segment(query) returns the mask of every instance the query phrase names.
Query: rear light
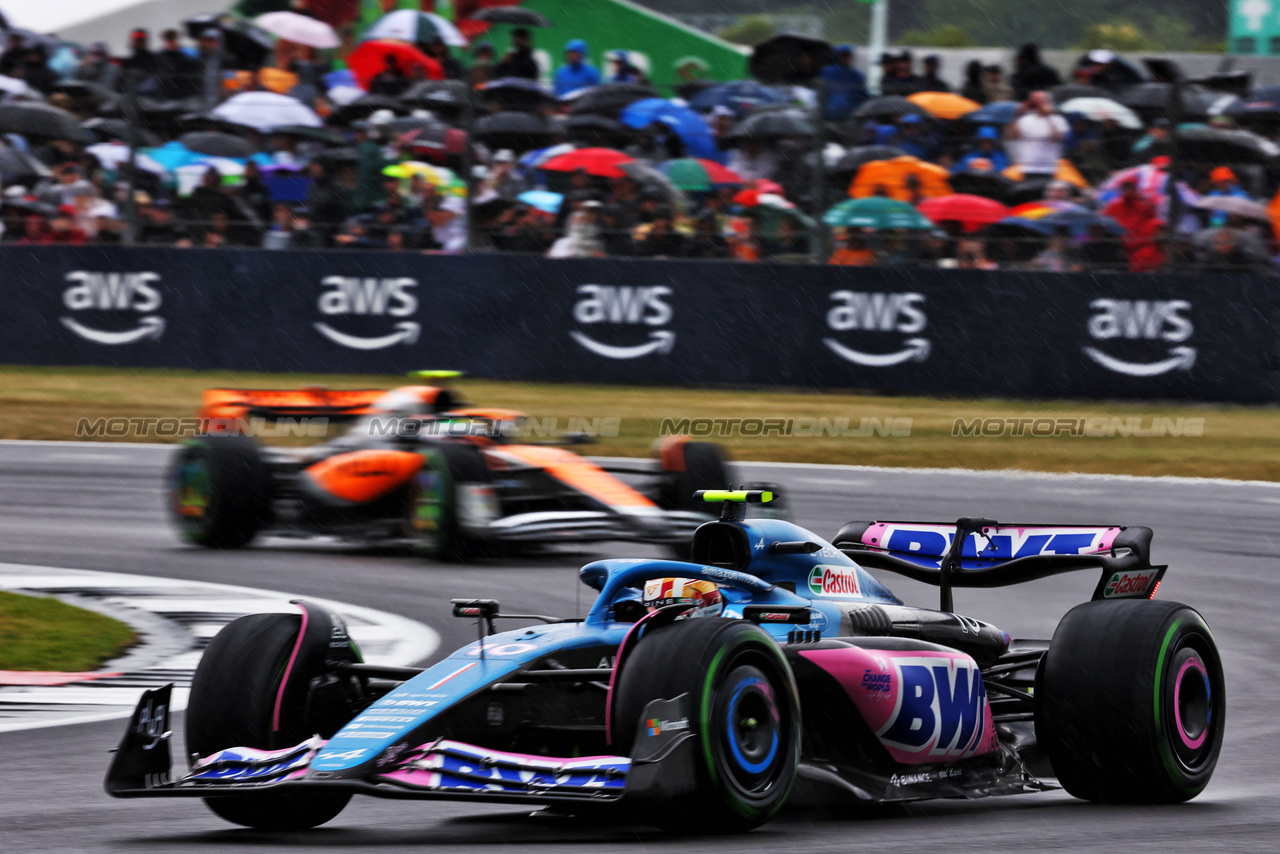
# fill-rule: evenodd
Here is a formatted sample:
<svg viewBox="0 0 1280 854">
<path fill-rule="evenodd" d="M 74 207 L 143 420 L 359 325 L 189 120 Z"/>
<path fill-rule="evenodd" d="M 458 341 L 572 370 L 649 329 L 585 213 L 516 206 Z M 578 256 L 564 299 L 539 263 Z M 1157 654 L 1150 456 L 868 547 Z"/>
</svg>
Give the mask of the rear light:
<svg viewBox="0 0 1280 854">
<path fill-rule="evenodd" d="M 1161 582 L 1157 581 L 1153 587 L 1150 594 L 1149 593 L 1148 599 L 1154 599 L 1159 587 Z"/>
</svg>

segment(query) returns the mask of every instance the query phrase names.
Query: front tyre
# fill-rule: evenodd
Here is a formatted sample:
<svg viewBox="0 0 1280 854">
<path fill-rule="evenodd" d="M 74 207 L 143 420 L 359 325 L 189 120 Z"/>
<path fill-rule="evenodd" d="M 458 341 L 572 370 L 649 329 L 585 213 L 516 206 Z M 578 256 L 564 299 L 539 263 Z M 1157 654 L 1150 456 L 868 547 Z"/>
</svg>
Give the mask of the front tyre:
<svg viewBox="0 0 1280 854">
<path fill-rule="evenodd" d="M 629 754 L 641 732 L 643 710 L 650 701 L 687 695 L 687 710 L 698 741 L 693 796 L 655 805 L 645 813 L 662 826 L 679 831 L 743 832 L 767 822 L 783 806 L 796 777 L 800 746 L 800 714 L 798 694 L 792 673 L 776 643 L 758 626 L 739 620 L 706 618 L 676 622 L 647 630 L 625 661 L 610 701 L 614 749 L 621 754 Z"/>
<path fill-rule="evenodd" d="M 1141 600 L 1087 602 L 1074 608 L 1060 622 L 1043 662 L 1035 687 L 1037 737 L 1064 788 L 1077 798 L 1106 803 L 1176 803 L 1196 797 L 1208 784 L 1220 753 L 1225 723 L 1225 688 L 1221 659 L 1208 626 L 1196 610 L 1178 603 Z"/>
</svg>

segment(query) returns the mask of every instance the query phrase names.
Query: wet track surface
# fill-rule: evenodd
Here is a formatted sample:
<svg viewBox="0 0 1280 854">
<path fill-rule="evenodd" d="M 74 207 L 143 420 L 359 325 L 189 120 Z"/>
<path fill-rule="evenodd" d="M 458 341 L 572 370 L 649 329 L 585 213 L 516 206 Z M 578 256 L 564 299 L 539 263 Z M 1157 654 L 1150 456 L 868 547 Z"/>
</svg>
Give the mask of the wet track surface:
<svg viewBox="0 0 1280 854">
<path fill-rule="evenodd" d="M 1097 807 L 1055 793 L 966 802 L 931 802 L 866 812 L 791 812 L 744 839 L 665 839 L 646 829 L 528 816 L 526 810 L 432 802 L 393 802 L 359 798 L 331 824 L 306 834 L 270 835 L 231 828 L 193 800 L 118 801 L 102 793 L 101 778 L 123 725 L 121 721 L 0 734 L 0 849 L 17 852 L 267 850 L 306 848 L 361 851 L 542 849 L 637 850 L 725 851 L 746 846 L 814 851 L 1280 851 L 1280 780 L 1280 636 L 1275 613 L 1280 600 L 1280 488 L 1265 485 L 1113 479 L 767 466 L 748 470 L 749 478 L 778 482 L 789 495 L 795 520 L 828 537 L 848 519 L 954 520 L 959 515 L 983 515 L 1005 522 L 1142 524 L 1154 528 L 1153 562 L 1172 565 L 1158 595 L 1195 606 L 1205 615 L 1225 656 L 1228 697 L 1227 736 L 1215 778 L 1201 798 L 1177 807 Z M 514 563 L 439 566 L 394 553 L 325 548 L 278 541 L 238 554 L 209 553 L 179 545 L 164 516 L 160 481 L 168 452 L 156 448 L 0 443 L 0 561 L 126 572 L 261 587 L 346 601 L 423 620 L 442 634 L 441 654 L 472 638 L 473 626 L 448 617 L 448 598 L 476 594 L 499 598 L 508 610 L 581 615 L 592 593 L 576 581 L 576 566 L 596 557 L 655 554 L 650 548 L 623 544 L 574 553 L 557 552 Z M 990 620 L 1019 637 L 1049 637 L 1059 616 L 1092 592 L 1093 573 L 1081 573 L 996 591 L 958 591 L 957 611 Z M 912 604 L 936 605 L 933 589 L 880 573 L 893 590 Z"/>
</svg>

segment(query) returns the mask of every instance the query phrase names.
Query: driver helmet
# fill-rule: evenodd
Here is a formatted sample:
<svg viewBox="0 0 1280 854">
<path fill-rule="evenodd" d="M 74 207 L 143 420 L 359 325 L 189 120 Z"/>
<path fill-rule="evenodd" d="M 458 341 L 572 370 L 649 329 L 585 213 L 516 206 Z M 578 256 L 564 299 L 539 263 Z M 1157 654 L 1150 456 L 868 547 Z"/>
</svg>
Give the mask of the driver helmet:
<svg viewBox="0 0 1280 854">
<path fill-rule="evenodd" d="M 673 577 L 647 580 L 643 591 L 642 602 L 649 612 L 671 605 L 692 605 L 692 609 L 681 618 L 698 618 L 719 616 L 723 609 L 724 600 L 717 585 L 710 581 Z"/>
</svg>

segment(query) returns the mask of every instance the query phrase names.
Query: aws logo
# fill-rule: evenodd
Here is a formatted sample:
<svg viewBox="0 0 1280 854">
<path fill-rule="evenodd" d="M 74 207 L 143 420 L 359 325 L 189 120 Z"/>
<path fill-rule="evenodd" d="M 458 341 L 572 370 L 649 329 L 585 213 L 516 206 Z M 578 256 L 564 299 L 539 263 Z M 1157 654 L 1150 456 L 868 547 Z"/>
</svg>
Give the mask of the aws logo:
<svg viewBox="0 0 1280 854">
<path fill-rule="evenodd" d="M 161 294 L 155 285 L 161 281 L 159 274 L 152 272 L 117 273 L 74 271 L 66 274 L 65 280 L 74 284 L 63 292 L 62 303 L 69 312 L 130 312 L 139 315 L 136 327 L 121 331 L 100 329 L 86 324 L 69 314 L 60 318 L 61 324 L 80 338 L 104 345 L 126 345 L 147 339 L 158 340 L 165 330 L 165 319 L 153 313 L 160 309 L 162 302 Z"/>
<path fill-rule="evenodd" d="M 320 313 L 328 317 L 342 316 L 407 318 L 415 314 L 418 308 L 418 298 L 409 290 L 418 286 L 416 280 L 408 277 L 387 278 L 335 276 L 325 277 L 320 283 L 325 290 L 319 297 L 317 306 Z M 403 320 L 394 324 L 395 331 L 384 335 L 364 337 L 340 331 L 322 320 L 313 324 L 320 333 L 333 342 L 345 347 L 362 350 L 379 350 L 399 344 L 410 345 L 416 343 L 422 328 L 417 321 Z"/>
<path fill-rule="evenodd" d="M 918 335 L 927 327 L 927 316 L 923 310 L 924 296 L 918 293 L 868 293 L 846 290 L 831 292 L 830 299 L 838 303 L 827 312 L 826 321 L 829 329 L 836 332 L 851 332 L 896 333 L 912 337 L 904 338 L 901 349 L 886 353 L 864 352 L 843 344 L 834 337 L 823 337 L 824 345 L 843 360 L 866 367 L 888 367 L 910 362 L 923 362 L 930 356 L 931 344 L 929 340 Z"/>
<path fill-rule="evenodd" d="M 599 341 L 580 330 L 570 330 L 569 335 L 584 349 L 610 359 L 625 360 L 639 358 L 655 353 L 670 354 L 677 336 L 673 330 L 656 328 L 667 325 L 673 318 L 673 308 L 664 300 L 672 295 L 671 288 L 664 286 L 621 286 L 585 284 L 575 290 L 582 297 L 574 304 L 573 317 L 578 324 L 588 327 L 603 324 L 626 327 L 635 326 L 650 329 L 647 342 L 633 344 L 612 344 Z"/>
<path fill-rule="evenodd" d="M 1089 305 L 1095 312 L 1090 318 L 1087 326 L 1090 337 L 1099 342 L 1118 340 L 1143 341 L 1158 341 L 1179 346 L 1168 347 L 1164 357 L 1154 362 L 1140 362 L 1123 360 L 1094 346 L 1084 346 L 1083 351 L 1093 361 L 1111 371 L 1137 377 L 1157 376 L 1173 370 L 1191 370 L 1198 353 L 1194 347 L 1183 345 L 1194 333 L 1193 323 L 1185 314 L 1191 311 L 1191 303 L 1184 300 L 1153 301 L 1141 300 L 1095 299 Z"/>
</svg>

